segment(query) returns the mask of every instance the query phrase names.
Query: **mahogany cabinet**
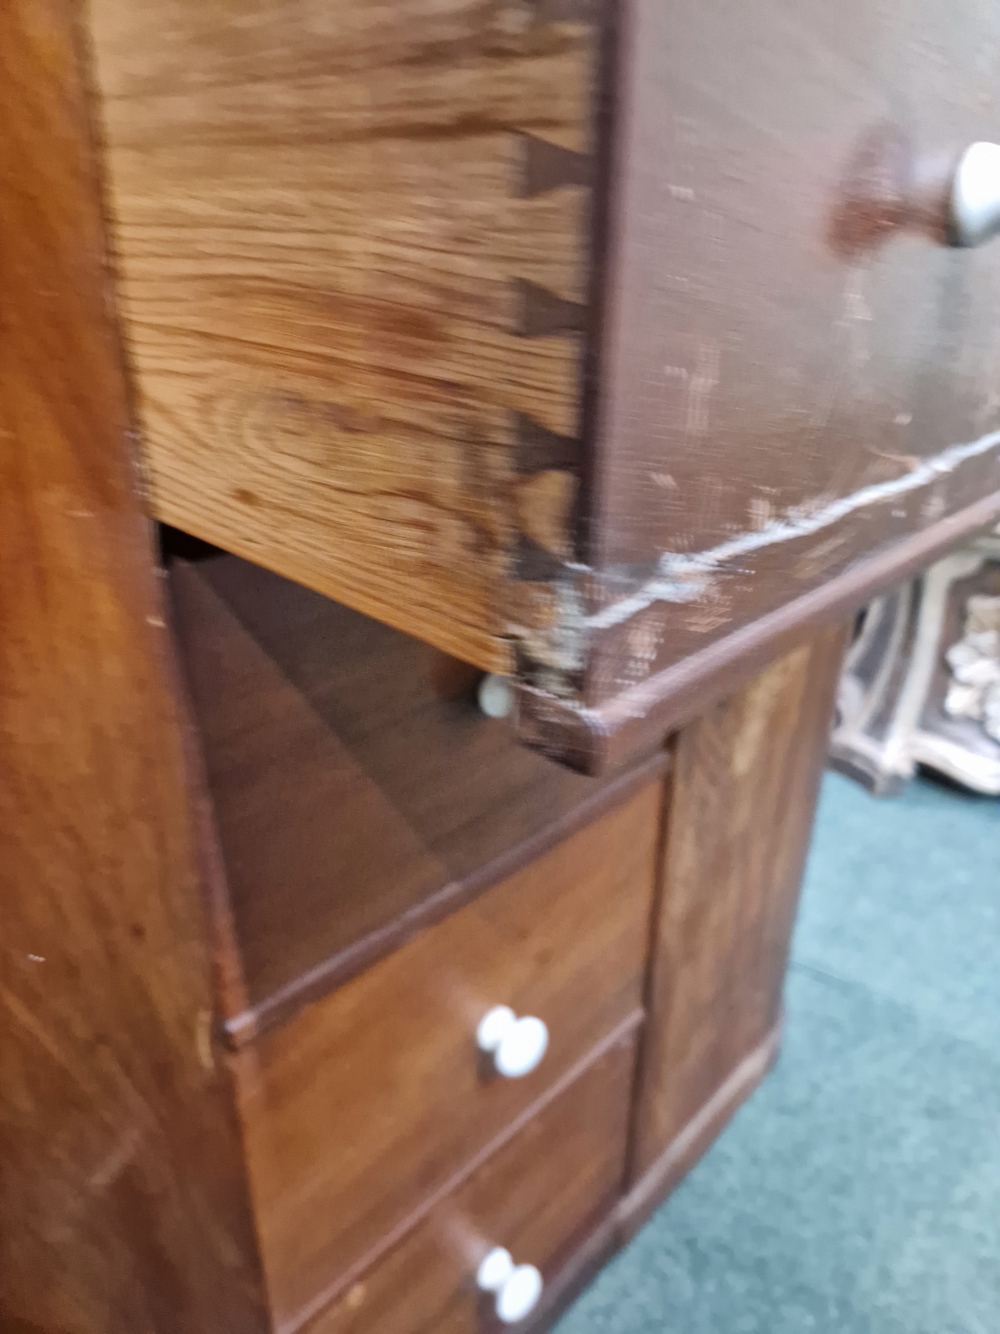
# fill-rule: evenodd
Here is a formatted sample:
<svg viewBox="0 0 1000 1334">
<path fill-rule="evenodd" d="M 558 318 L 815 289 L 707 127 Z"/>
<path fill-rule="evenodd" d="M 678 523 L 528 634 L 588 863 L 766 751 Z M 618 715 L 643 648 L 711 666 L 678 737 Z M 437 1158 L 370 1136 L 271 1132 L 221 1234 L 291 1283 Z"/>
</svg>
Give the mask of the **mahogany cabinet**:
<svg viewBox="0 0 1000 1334">
<path fill-rule="evenodd" d="M 0 864 L 4 909 L 0 1030 L 0 1323 L 14 1334 L 479 1334 L 544 1328 L 692 1164 L 776 1057 L 788 945 L 849 620 L 861 602 L 1000 514 L 995 251 L 963 245 L 1000 222 L 992 150 L 964 152 L 993 133 L 999 18 L 985 6 L 668 3 L 651 0 L 10 0 L 0 11 Z M 486 717 L 476 703 L 484 672 L 517 679 L 515 717 Z"/>
<path fill-rule="evenodd" d="M 470 663 L 523 681 L 522 726 L 531 741 L 592 771 L 660 739 L 752 651 L 761 665 L 790 627 L 847 609 L 1000 511 L 1000 353 L 992 294 L 1000 281 L 1000 248 L 957 248 L 949 194 L 964 149 L 999 133 L 994 62 L 1000 17 L 984 4 L 915 0 L 895 6 L 774 0 L 753 7 L 691 0 L 252 0 L 235 10 L 216 0 L 88 0 L 87 61 L 121 334 L 130 377 L 145 495 L 155 516 L 401 628 Z"/>
<path fill-rule="evenodd" d="M 217 860 L 208 926 L 218 966 L 217 1053 L 232 1079 L 242 1158 L 270 1319 L 275 1330 L 482 1331 L 511 1322 L 495 1312 L 523 1309 L 515 1325 L 541 1329 L 600 1260 L 630 1235 L 714 1136 L 775 1058 L 788 945 L 846 634 L 840 627 L 818 633 L 677 733 L 669 749 L 613 775 L 589 779 L 519 745 L 509 725 L 479 710 L 475 674 L 411 637 L 230 554 L 168 533 L 165 549 L 169 610 L 197 748 L 192 767 L 208 809 L 206 837 Z M 479 1267 L 498 1249 L 512 1269 L 497 1290 L 477 1286 Z"/>
</svg>

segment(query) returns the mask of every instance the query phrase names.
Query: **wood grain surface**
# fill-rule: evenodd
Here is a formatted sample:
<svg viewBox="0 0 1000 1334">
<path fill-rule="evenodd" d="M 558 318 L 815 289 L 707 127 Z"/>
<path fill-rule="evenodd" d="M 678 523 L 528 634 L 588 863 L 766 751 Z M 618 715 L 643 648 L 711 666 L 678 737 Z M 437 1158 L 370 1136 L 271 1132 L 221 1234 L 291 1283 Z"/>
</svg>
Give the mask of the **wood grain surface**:
<svg viewBox="0 0 1000 1334">
<path fill-rule="evenodd" d="M 876 550 L 823 583 L 734 630 L 618 693 L 597 707 L 585 707 L 576 699 L 523 683 L 519 692 L 518 728 L 526 744 L 587 774 L 601 774 L 639 761 L 663 743 L 663 738 L 698 717 L 712 702 L 742 688 L 771 661 L 810 641 L 814 635 L 855 615 L 871 597 L 920 571 L 955 547 L 994 525 L 1000 513 L 999 491 L 924 529 Z"/>
<path fill-rule="evenodd" d="M 55 0 L 11 0 L 0 8 L 0 250 L 3 254 L 0 348 L 0 892 L 4 901 L 0 998 L 0 1324 L 6 1334 L 170 1334 L 182 1330 L 263 1334 L 267 1326 L 229 1082 L 214 1063 L 209 1038 L 213 991 L 164 619 L 148 529 L 133 491 L 125 394 L 107 296 L 100 214 L 74 27 L 76 6 Z"/>
<path fill-rule="evenodd" d="M 92 41 L 108 150 L 109 202 L 154 511 L 174 522 L 485 667 L 514 671 L 544 697 L 531 722 L 554 754 L 592 767 L 678 725 L 685 663 L 718 644 L 721 657 L 697 663 L 702 676 L 744 654 L 759 662 L 788 647 L 770 618 L 814 617 L 813 593 L 843 608 L 868 596 L 1000 511 L 999 345 L 992 308 L 1000 251 L 959 252 L 943 245 L 948 176 L 965 144 L 992 135 L 998 105 L 987 53 L 1000 51 L 1000 20 L 982 3 L 956 16 L 931 0 L 854 8 L 843 22 L 815 0 L 791 13 L 779 2 L 734 17 L 723 1 L 603 5 L 585 0 L 402 0 L 396 5 L 254 0 L 232 24 L 219 1 L 159 0 L 144 6 L 93 0 Z"/>
<path fill-rule="evenodd" d="M 353 974 L 617 803 L 663 770 L 665 755 L 616 778 L 597 781 L 581 777 L 519 746 L 508 722 L 484 718 L 474 699 L 479 675 L 419 641 L 234 556 L 170 562 L 173 617 L 199 732 L 231 902 L 234 986 L 224 999 L 226 1030 L 240 1044 Z"/>
<path fill-rule="evenodd" d="M 847 632 L 838 627 L 776 663 L 731 699 L 716 704 L 678 736 L 667 826 L 666 852 L 651 966 L 631 1174 L 636 1181 L 663 1161 L 667 1174 L 674 1170 L 673 1146 L 745 1060 L 768 1043 L 778 1023 L 789 944 Z"/>
<path fill-rule="evenodd" d="M 602 400 L 594 461 L 586 617 L 567 623 L 586 660 L 585 702 L 596 706 L 847 570 L 858 560 L 993 494 L 1000 506 L 1000 343 L 993 296 L 1000 280 L 1000 247 L 961 251 L 943 245 L 944 202 L 952 169 L 969 142 L 996 137 L 1000 92 L 993 73 L 1000 50 L 1000 15 L 983 2 L 957 7 L 926 0 L 890 5 L 769 2 L 736 10 L 724 0 L 634 0 L 623 8 L 617 97 L 618 117 L 601 380 Z"/>
<path fill-rule="evenodd" d="M 574 1249 L 598 1220 L 611 1211 L 622 1180 L 634 1041 L 627 1035 L 605 1052 L 508 1142 L 434 1207 L 406 1238 L 369 1271 L 345 1287 L 340 1296 L 304 1328 L 311 1334 L 414 1334 L 479 1334 L 502 1327 L 490 1316 L 491 1298 L 476 1291 L 473 1278 L 481 1258 L 492 1245 L 506 1246 L 516 1263 L 536 1264 L 548 1286 L 567 1250 Z"/>
<path fill-rule="evenodd" d="M 248 1156 L 271 1298 L 280 1319 L 288 1321 L 366 1257 L 373 1258 L 414 1211 L 606 1035 L 638 1008 L 642 991 L 663 788 L 655 782 L 617 809 L 550 852 L 234 1057 L 241 1093 Z M 549 1047 L 538 1069 L 518 1079 L 500 1078 L 478 1058 L 474 1033 L 481 1017 L 497 1003 L 544 1020 L 550 1033 Z"/>
<path fill-rule="evenodd" d="M 573 470 L 540 484 L 523 470 L 522 434 L 543 430 L 573 442 L 579 435 L 581 347 L 587 316 L 595 31 L 589 5 L 523 0 L 395 0 L 253 0 L 235 13 L 221 0 L 90 0 L 90 31 L 106 139 L 109 198 L 129 357 L 133 366 L 150 503 L 157 516 L 416 634 L 483 668 L 510 669 L 503 582 L 515 570 L 518 528 L 541 550 L 563 554 L 574 497 Z"/>
</svg>

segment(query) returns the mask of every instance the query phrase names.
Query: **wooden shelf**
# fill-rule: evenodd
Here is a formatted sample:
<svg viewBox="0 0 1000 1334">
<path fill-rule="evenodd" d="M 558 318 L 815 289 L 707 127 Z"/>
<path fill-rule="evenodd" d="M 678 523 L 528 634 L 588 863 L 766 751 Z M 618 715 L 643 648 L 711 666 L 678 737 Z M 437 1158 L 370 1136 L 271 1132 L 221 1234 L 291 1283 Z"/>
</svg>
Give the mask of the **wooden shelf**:
<svg viewBox="0 0 1000 1334">
<path fill-rule="evenodd" d="M 474 702 L 479 673 L 427 645 L 238 557 L 206 547 L 184 557 L 176 540 L 168 564 L 174 622 L 194 714 L 228 892 L 228 910 L 216 915 L 228 982 L 223 1004 L 227 1033 L 236 1046 L 337 984 L 623 797 L 665 761 L 662 756 L 623 776 L 597 780 L 573 773 L 518 744 L 509 724 L 484 717 Z"/>
</svg>

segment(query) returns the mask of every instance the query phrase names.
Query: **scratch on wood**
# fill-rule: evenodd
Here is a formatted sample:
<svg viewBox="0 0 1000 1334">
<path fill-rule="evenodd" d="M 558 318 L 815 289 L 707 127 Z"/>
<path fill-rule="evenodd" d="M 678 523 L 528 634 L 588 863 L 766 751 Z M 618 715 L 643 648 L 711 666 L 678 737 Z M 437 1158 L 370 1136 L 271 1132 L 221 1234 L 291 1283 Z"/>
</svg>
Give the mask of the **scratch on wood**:
<svg viewBox="0 0 1000 1334">
<path fill-rule="evenodd" d="M 201 1066 L 206 1070 L 210 1071 L 214 1069 L 214 1060 L 212 1040 L 213 1028 L 213 1016 L 211 1011 L 207 1009 L 200 1009 L 197 1015 L 195 1037 L 196 1049 Z"/>
<path fill-rule="evenodd" d="M 1000 431 L 994 431 L 972 442 L 955 445 L 926 460 L 911 471 L 893 480 L 868 486 L 806 514 L 800 509 L 787 511 L 783 518 L 771 521 L 758 530 L 746 532 L 706 551 L 693 554 L 664 553 L 659 560 L 656 574 L 628 597 L 610 605 L 587 619 L 587 628 L 592 632 L 622 623 L 656 602 L 687 603 L 702 598 L 710 586 L 712 574 L 726 562 L 781 543 L 803 538 L 820 532 L 859 510 L 895 499 L 919 489 L 952 472 L 963 463 L 996 449 L 1000 444 Z"/>
<path fill-rule="evenodd" d="M 582 670 L 585 661 L 586 619 L 580 593 L 566 577 L 550 586 L 555 606 L 550 622 L 544 626 L 512 626 L 512 633 L 518 638 L 527 657 L 532 664 L 536 685 L 552 694 L 566 696 L 573 694 L 568 678 Z"/>
<path fill-rule="evenodd" d="M 103 1191 L 117 1179 L 135 1156 L 140 1142 L 140 1134 L 137 1128 L 133 1127 L 124 1136 L 116 1147 L 89 1178 L 88 1185 L 92 1191 Z"/>
<path fill-rule="evenodd" d="M 698 348 L 695 373 L 688 378 L 688 388 L 685 429 L 686 435 L 693 438 L 704 436 L 708 430 L 710 401 L 720 378 L 721 352 L 716 343 L 701 343 Z"/>
</svg>

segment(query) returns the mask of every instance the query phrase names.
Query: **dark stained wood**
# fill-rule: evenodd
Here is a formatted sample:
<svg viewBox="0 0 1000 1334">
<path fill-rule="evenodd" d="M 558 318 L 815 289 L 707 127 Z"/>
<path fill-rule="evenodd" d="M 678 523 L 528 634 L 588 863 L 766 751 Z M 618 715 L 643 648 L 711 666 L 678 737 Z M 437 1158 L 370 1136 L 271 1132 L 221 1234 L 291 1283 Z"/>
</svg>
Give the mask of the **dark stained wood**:
<svg viewBox="0 0 1000 1334">
<path fill-rule="evenodd" d="M 527 735 L 551 754 L 592 772 L 654 747 L 700 703 L 733 687 L 737 659 L 760 665 L 791 647 L 787 635 L 849 611 L 1000 512 L 1000 345 L 990 294 L 1000 278 L 1000 248 L 961 252 L 945 244 L 949 176 L 967 143 L 993 134 L 1000 102 L 990 71 L 1000 50 L 1000 19 L 985 7 L 954 14 L 939 0 L 892 7 L 777 2 L 733 16 L 724 0 L 490 0 L 398 0 L 390 8 L 332 0 L 253 0 L 234 30 L 220 0 L 94 0 L 88 12 L 107 157 L 108 200 L 152 506 L 157 514 L 484 667 L 518 674 L 526 686 Z"/>
<path fill-rule="evenodd" d="M 633 1183 L 659 1166 L 670 1176 L 679 1158 L 677 1144 L 745 1061 L 766 1049 L 779 1021 L 787 954 L 846 637 L 844 627 L 823 634 L 775 664 L 734 697 L 715 705 L 677 736 L 667 829 L 666 853 L 654 939 L 630 1174 Z"/>
<path fill-rule="evenodd" d="M 4 258 L 0 312 L 0 893 L 3 903 L 3 965 L 0 971 L 0 1326 L 11 1334 L 262 1334 L 267 1325 L 228 1077 L 210 1051 L 212 986 L 168 647 L 149 534 L 138 508 L 128 452 L 129 422 L 103 267 L 103 237 L 74 25 L 78 7 L 58 0 L 10 0 L 0 8 L 0 250 Z"/>
<path fill-rule="evenodd" d="M 802 595 L 683 658 L 676 664 L 624 690 L 598 707 L 583 707 L 573 698 L 557 698 L 547 691 L 524 685 L 520 691 L 519 729 L 524 743 L 585 773 L 599 774 L 637 761 L 661 745 L 663 737 L 696 717 L 717 698 L 741 687 L 769 662 L 803 643 L 825 627 L 841 622 L 859 610 L 872 595 L 915 573 L 960 542 L 982 531 L 1000 516 L 1000 490 L 927 529 L 897 541 Z"/>
<path fill-rule="evenodd" d="M 557 188 L 576 185 L 591 187 L 593 171 L 593 155 L 526 133 L 521 136 L 522 172 L 519 193 L 522 198 L 531 198 Z"/>
<path fill-rule="evenodd" d="M 647 676 L 830 578 L 876 548 L 918 531 L 1000 489 L 1000 408 L 995 391 L 1000 345 L 992 293 L 1000 279 L 1000 247 L 958 252 L 943 245 L 943 219 L 928 223 L 926 199 L 944 199 L 951 170 L 965 145 L 995 135 L 1000 99 L 990 60 L 1000 53 L 1000 15 L 982 6 L 960 11 L 932 0 L 892 7 L 768 3 L 735 11 L 722 0 L 634 0 L 621 27 L 617 188 L 606 282 L 612 295 L 604 342 L 603 401 L 588 563 L 616 576 L 592 618 L 585 698 L 594 705 Z M 978 450 L 954 459 L 944 451 L 978 442 Z"/>
<path fill-rule="evenodd" d="M 905 572 L 915 536 L 925 559 L 971 527 L 1000 513 L 1000 418 L 993 390 L 1000 350 L 988 294 L 1000 272 L 996 248 L 962 254 L 944 244 L 948 176 L 965 144 L 992 133 L 999 101 L 981 53 L 1000 50 L 1000 21 L 987 13 L 954 17 L 935 0 L 838 21 L 816 0 L 790 14 L 778 2 L 734 19 L 725 3 L 458 3 L 445 14 L 426 0 L 398 0 L 393 12 L 299 0 L 249 6 L 236 39 L 210 5 L 164 0 L 148 6 L 100 1 L 90 11 L 120 277 L 156 513 L 486 667 L 518 673 L 548 704 L 528 703 L 532 731 L 552 753 L 593 770 L 661 740 L 681 719 L 688 659 L 718 645 L 717 668 L 748 649 L 731 636 L 752 627 L 757 665 L 787 648 L 770 616 L 815 617 L 817 607 L 856 605 Z M 860 593 L 857 561 L 895 549 L 866 568 Z"/>
<path fill-rule="evenodd" d="M 663 758 L 616 781 L 590 781 L 523 749 L 507 723 L 484 718 L 475 703 L 476 675 L 418 641 L 233 556 L 170 565 L 175 620 L 197 720 L 232 901 L 233 926 L 243 983 L 231 996 L 226 1029 L 238 1044 L 352 974 L 614 804 L 663 767 Z"/>
<path fill-rule="evenodd" d="M 617 74 L 601 137 L 611 175 L 597 187 L 596 208 L 610 210 L 597 251 L 605 254 L 601 346 L 592 348 L 581 458 L 582 498 L 575 566 L 535 575 L 561 584 L 562 598 L 547 620 L 519 638 L 525 734 L 531 743 L 591 773 L 634 757 L 822 623 L 841 618 L 1000 515 L 1000 418 L 995 387 L 1000 347 L 990 294 L 1000 273 L 1000 249 L 958 252 L 942 244 L 948 176 L 966 143 L 995 136 L 999 96 L 982 53 L 1000 51 L 1000 23 L 992 12 L 954 11 L 931 0 L 885 8 L 770 4 L 734 16 L 726 3 L 635 1 L 605 38 Z"/>
<path fill-rule="evenodd" d="M 582 446 L 577 439 L 551 431 L 521 414 L 517 423 L 517 445 L 516 466 L 519 474 L 533 474 L 541 471 L 552 470 L 575 472 L 580 468 Z"/>
<path fill-rule="evenodd" d="M 424 1334 L 482 1334 L 502 1328 L 491 1315 L 489 1298 L 476 1292 L 474 1277 L 480 1259 L 492 1245 L 504 1245 L 517 1263 L 535 1263 L 547 1282 L 560 1277 L 562 1255 L 585 1242 L 595 1223 L 610 1215 L 622 1180 L 634 1041 L 625 1034 L 450 1194 L 434 1205 L 419 1225 L 378 1264 L 345 1287 L 341 1295 L 304 1329 L 310 1334 Z"/>
<path fill-rule="evenodd" d="M 236 1056 L 248 1154 L 271 1298 L 280 1319 L 289 1320 L 356 1264 L 376 1252 L 419 1205 L 638 1006 L 642 992 L 663 785 L 652 782 L 636 796 L 385 959 Z M 549 1048 L 536 1071 L 516 1080 L 490 1076 L 477 1054 L 474 1034 L 480 1018 L 496 1004 L 509 1004 L 518 1015 L 538 1015 L 549 1027 Z"/>
<path fill-rule="evenodd" d="M 754 1049 L 745 1056 L 668 1145 L 647 1167 L 641 1176 L 632 1179 L 629 1188 L 618 1203 L 615 1220 L 615 1245 L 620 1246 L 628 1242 L 709 1148 L 739 1108 L 756 1089 L 771 1069 L 779 1054 L 781 1026 L 780 1019 Z"/>
<path fill-rule="evenodd" d="M 740 1065 L 652 1168 L 619 1197 L 613 1209 L 576 1237 L 554 1264 L 539 1305 L 525 1327 L 533 1334 L 548 1330 L 588 1285 L 617 1250 L 626 1245 L 711 1144 L 744 1100 L 756 1089 L 776 1058 L 780 1033 L 777 1028 Z"/>
</svg>

